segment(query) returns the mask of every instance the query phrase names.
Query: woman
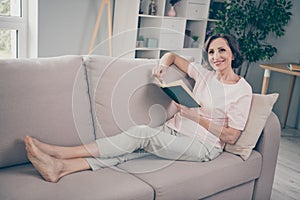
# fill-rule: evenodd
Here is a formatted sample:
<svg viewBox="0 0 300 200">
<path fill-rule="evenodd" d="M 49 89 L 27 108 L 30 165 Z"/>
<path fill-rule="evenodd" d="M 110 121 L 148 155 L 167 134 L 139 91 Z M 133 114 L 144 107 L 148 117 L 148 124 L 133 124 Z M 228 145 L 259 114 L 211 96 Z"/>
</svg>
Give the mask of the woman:
<svg viewBox="0 0 300 200">
<path fill-rule="evenodd" d="M 137 150 L 142 149 L 163 158 L 179 160 L 196 161 L 202 162 L 211 160 L 220 155 L 223 150 L 225 143 L 233 144 L 236 142 L 245 126 L 248 117 L 252 95 L 252 91 L 250 86 L 245 79 L 235 74 L 232 68 L 237 68 L 242 62 L 242 57 L 238 49 L 238 44 L 231 35 L 214 35 L 208 39 L 205 45 L 205 51 L 208 55 L 203 57 L 208 61 L 213 70 L 207 70 L 200 65 L 196 65 L 173 53 L 167 53 L 161 58 L 159 66 L 153 69 L 153 75 L 161 79 L 166 73 L 169 66 L 174 64 L 181 70 L 195 80 L 195 86 L 193 92 L 195 96 L 201 103 L 201 107 L 191 109 L 175 103 L 179 111 L 162 126 L 157 128 L 151 128 L 147 126 L 141 126 L 133 127 L 126 131 L 118 135 L 105 139 L 98 139 L 90 144 L 72 147 L 64 147 L 49 145 L 29 136 L 25 136 L 25 141 L 28 158 L 46 181 L 52 182 L 56 182 L 65 175 L 79 171 L 91 169 L 95 170 L 102 167 L 115 165 L 130 159 L 143 155 L 131 153 Z"/>
</svg>

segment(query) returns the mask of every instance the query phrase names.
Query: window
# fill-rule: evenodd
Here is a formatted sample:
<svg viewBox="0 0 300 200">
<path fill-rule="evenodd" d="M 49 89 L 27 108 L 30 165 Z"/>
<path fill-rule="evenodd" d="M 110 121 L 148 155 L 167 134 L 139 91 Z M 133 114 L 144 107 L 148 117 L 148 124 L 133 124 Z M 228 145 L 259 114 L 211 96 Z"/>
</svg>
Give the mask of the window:
<svg viewBox="0 0 300 200">
<path fill-rule="evenodd" d="M 27 0 L 0 0 L 0 58 L 10 58 L 27 57 L 26 45 L 27 43 L 27 12 L 26 14 L 27 8 Z"/>
</svg>

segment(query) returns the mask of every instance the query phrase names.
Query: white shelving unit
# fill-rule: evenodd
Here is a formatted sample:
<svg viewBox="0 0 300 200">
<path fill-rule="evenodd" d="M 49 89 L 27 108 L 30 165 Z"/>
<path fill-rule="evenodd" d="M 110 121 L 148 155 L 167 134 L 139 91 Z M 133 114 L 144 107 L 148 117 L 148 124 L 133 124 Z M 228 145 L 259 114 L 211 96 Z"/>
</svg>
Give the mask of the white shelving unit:
<svg viewBox="0 0 300 200">
<path fill-rule="evenodd" d="M 164 53 L 172 51 L 185 56 L 193 56 L 197 62 L 201 59 L 202 46 L 203 46 L 206 34 L 206 28 L 209 14 L 210 0 L 183 0 L 178 3 L 175 8 L 177 14 L 176 17 L 169 17 L 167 14 L 171 6 L 168 0 L 155 0 L 157 10 L 156 15 L 148 15 L 148 8 L 151 0 L 130 0 L 130 4 L 128 0 L 116 0 L 115 4 L 113 30 L 113 56 L 119 57 L 138 58 L 152 58 L 156 59 L 161 57 Z M 199 46 L 192 45 L 191 36 L 198 36 Z M 141 36 L 144 40 L 144 43 L 137 42 Z M 142 10 L 142 14 L 138 12 Z"/>
</svg>

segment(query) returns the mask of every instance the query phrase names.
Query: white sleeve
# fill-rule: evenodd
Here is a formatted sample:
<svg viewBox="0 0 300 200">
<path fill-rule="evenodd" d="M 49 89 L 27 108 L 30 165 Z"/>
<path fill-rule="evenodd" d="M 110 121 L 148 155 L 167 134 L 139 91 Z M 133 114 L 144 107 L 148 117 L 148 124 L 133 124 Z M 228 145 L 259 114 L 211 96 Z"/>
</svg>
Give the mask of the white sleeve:
<svg viewBox="0 0 300 200">
<path fill-rule="evenodd" d="M 228 118 L 228 126 L 239 130 L 244 130 L 245 126 L 247 122 L 250 110 L 251 103 L 252 99 L 252 90 L 251 86 L 247 84 L 244 89 L 240 89 L 242 92 L 237 99 L 230 104 L 227 114 Z"/>
<path fill-rule="evenodd" d="M 198 79 L 201 74 L 203 74 L 208 71 L 207 69 L 203 68 L 201 64 L 197 63 L 190 63 L 188 67 L 188 73 L 189 77 L 190 77 L 195 80 L 199 80 Z"/>
</svg>

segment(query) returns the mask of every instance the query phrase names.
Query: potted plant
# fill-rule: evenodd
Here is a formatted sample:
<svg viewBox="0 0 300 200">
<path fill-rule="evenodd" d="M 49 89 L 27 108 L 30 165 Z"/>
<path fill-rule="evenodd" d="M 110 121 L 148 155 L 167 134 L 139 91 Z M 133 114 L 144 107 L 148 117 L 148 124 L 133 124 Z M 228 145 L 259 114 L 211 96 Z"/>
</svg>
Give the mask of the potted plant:
<svg viewBox="0 0 300 200">
<path fill-rule="evenodd" d="M 193 41 L 191 45 L 192 48 L 199 48 L 199 41 L 198 43 L 199 36 L 193 35 L 192 38 Z"/>
<path fill-rule="evenodd" d="M 244 72 L 243 76 L 246 77 L 250 64 L 262 60 L 266 60 L 272 58 L 277 53 L 277 49 L 268 42 L 271 37 L 282 37 L 285 33 L 285 27 L 288 23 L 292 14 L 290 11 L 292 7 L 292 2 L 289 0 L 247 0 L 243 1 L 237 0 L 232 0 L 224 3 L 225 10 L 218 10 L 217 16 L 220 20 L 216 22 L 216 26 L 212 29 L 213 34 L 220 33 L 228 33 L 236 37 L 239 43 L 241 52 L 244 56 L 246 62 L 244 66 Z M 237 71 L 241 76 L 241 69 Z"/>
<path fill-rule="evenodd" d="M 171 6 L 167 14 L 169 16 L 175 17 L 176 16 L 175 5 L 182 0 L 169 0 L 169 2 Z"/>
<path fill-rule="evenodd" d="M 136 47 L 144 47 L 144 38 L 141 34 L 139 37 L 138 35 L 138 38 L 136 42 Z"/>
</svg>

